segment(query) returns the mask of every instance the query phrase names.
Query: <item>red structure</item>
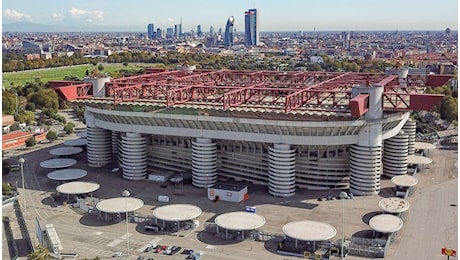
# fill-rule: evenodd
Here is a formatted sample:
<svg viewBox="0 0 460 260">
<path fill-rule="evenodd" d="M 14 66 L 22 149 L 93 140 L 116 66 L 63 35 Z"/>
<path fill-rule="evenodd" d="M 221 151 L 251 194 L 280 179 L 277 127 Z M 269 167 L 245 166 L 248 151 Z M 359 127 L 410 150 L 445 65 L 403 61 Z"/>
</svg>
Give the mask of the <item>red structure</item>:
<svg viewBox="0 0 460 260">
<path fill-rule="evenodd" d="M 112 99 L 115 104 L 129 101 L 162 103 L 166 106 L 181 104 L 203 105 L 220 107 L 224 110 L 233 107 L 246 107 L 282 110 L 286 113 L 298 109 L 302 109 L 326 111 L 348 111 L 357 117 L 366 112 L 366 98 L 361 95 L 351 99 L 352 86 L 383 87 L 383 109 L 389 111 L 423 110 L 429 109 L 442 99 L 444 95 L 423 94 L 425 83 L 418 78 L 413 78 L 409 75 L 403 82 L 395 75 L 363 73 L 300 72 L 259 71 L 201 70 L 196 70 L 191 73 L 179 70 L 148 69 L 147 74 L 136 76 L 116 79 L 106 83 L 106 98 Z M 68 99 L 80 99 L 92 97 L 92 90 L 88 83 L 56 88 Z"/>
<path fill-rule="evenodd" d="M 12 132 L 14 133 L 10 133 L 2 135 L 2 150 L 6 150 L 16 148 L 22 146 L 24 146 L 27 139 L 33 136 L 35 136 L 36 141 L 41 141 L 46 139 L 46 136 L 47 132 L 34 133 L 28 132 Z"/>
</svg>

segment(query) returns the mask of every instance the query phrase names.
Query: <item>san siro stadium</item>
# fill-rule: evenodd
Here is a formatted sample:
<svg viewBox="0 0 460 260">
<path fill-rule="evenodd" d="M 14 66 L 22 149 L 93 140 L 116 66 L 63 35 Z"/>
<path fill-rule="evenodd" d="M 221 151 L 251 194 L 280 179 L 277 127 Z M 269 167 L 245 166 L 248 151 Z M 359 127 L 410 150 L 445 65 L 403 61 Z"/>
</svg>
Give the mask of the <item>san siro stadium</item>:
<svg viewBox="0 0 460 260">
<path fill-rule="evenodd" d="M 284 197 L 293 196 L 298 189 L 322 190 L 333 189 L 347 189 L 355 195 L 371 195 L 379 193 L 382 174 L 390 177 L 407 173 L 407 156 L 414 153 L 416 122 L 410 119 L 410 111 L 430 109 L 442 99 L 444 95 L 424 94 L 428 75 L 411 75 L 407 69 L 398 69 L 386 74 L 352 73 L 208 70 L 198 70 L 191 66 L 182 66 L 175 70 L 159 69 L 148 69 L 144 75 L 113 79 L 95 76 L 85 78 L 83 82 L 51 82 L 61 97 L 86 106 L 85 115 L 87 130 L 87 164 L 92 167 L 101 167 L 115 164 L 119 166 L 125 179 L 134 180 L 146 180 L 149 173 L 161 170 L 175 171 L 180 170 L 192 172 L 192 185 L 204 188 L 212 186 L 219 180 L 241 181 L 267 186 L 270 195 Z"/>
</svg>

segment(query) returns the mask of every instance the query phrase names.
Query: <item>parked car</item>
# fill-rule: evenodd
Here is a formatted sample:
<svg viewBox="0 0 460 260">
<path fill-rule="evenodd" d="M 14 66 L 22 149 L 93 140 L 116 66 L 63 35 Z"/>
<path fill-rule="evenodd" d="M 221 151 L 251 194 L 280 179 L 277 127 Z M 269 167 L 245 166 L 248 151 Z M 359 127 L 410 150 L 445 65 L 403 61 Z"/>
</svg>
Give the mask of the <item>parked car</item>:
<svg viewBox="0 0 460 260">
<path fill-rule="evenodd" d="M 201 258 L 201 257 L 204 253 L 203 251 L 199 251 L 198 253 L 187 255 L 189 256 L 185 259 L 188 259 L 197 260 Z"/>
<path fill-rule="evenodd" d="M 167 246 L 165 245 L 161 245 L 157 246 L 157 248 L 155 249 L 155 253 L 160 253 L 162 251 L 167 249 Z"/>
<path fill-rule="evenodd" d="M 145 231 L 158 232 L 159 230 L 159 226 L 157 224 L 153 223 L 148 223 L 144 228 Z"/>
<path fill-rule="evenodd" d="M 175 246 L 168 246 L 165 251 L 164 254 L 169 255 L 170 255 L 172 250 L 174 247 Z"/>
<path fill-rule="evenodd" d="M 192 249 L 185 249 L 180 253 L 183 254 L 187 254 L 188 255 L 193 254 L 194 250 Z"/>
<path fill-rule="evenodd" d="M 181 249 L 181 247 L 179 246 L 177 246 L 172 250 L 171 255 L 173 255 L 180 251 Z"/>
<path fill-rule="evenodd" d="M 122 256 L 122 252 L 117 252 L 111 257 L 121 257 Z"/>
</svg>

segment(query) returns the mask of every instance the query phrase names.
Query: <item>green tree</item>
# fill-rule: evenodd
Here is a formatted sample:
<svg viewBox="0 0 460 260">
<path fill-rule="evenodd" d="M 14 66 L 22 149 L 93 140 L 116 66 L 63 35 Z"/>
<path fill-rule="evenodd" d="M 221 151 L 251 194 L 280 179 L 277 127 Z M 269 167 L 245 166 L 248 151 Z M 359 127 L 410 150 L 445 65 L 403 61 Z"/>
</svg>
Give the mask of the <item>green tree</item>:
<svg viewBox="0 0 460 260">
<path fill-rule="evenodd" d="M 16 110 L 16 99 L 15 94 L 8 91 L 4 91 L 2 94 L 2 112 L 5 114 L 14 114 Z"/>
<path fill-rule="evenodd" d="M 456 99 L 451 96 L 446 96 L 441 102 L 440 114 L 442 119 L 448 120 L 450 122 L 457 120 L 458 114 L 458 108 L 457 99 Z"/>
<path fill-rule="evenodd" d="M 58 136 L 57 132 L 55 131 L 50 130 L 50 132 L 49 130 L 46 136 L 46 139 L 50 141 L 50 143 L 56 140 L 57 140 Z"/>
<path fill-rule="evenodd" d="M 6 183 L 2 183 L 2 195 L 9 195 L 11 194 L 12 188 L 10 184 Z"/>
<path fill-rule="evenodd" d="M 35 250 L 35 251 L 30 253 L 27 257 L 27 260 L 51 260 L 52 258 L 50 254 L 49 250 L 41 245 L 38 245 Z"/>
<path fill-rule="evenodd" d="M 26 105 L 25 109 L 30 111 L 35 112 L 36 108 L 36 105 L 34 103 L 30 102 L 29 101 Z"/>
<path fill-rule="evenodd" d="M 22 123 L 26 123 L 28 125 L 32 122 L 36 121 L 35 120 L 35 116 L 34 112 L 25 110 L 21 111 L 20 112 L 17 116 L 17 118 L 16 120 Z"/>
<path fill-rule="evenodd" d="M 26 147 L 31 147 L 35 146 L 37 142 L 36 141 L 35 137 L 33 136 L 29 138 L 25 141 Z"/>
<path fill-rule="evenodd" d="M 67 134 L 71 134 L 75 131 L 74 130 L 75 125 L 71 122 L 70 122 L 66 124 L 63 129 Z"/>
<path fill-rule="evenodd" d="M 57 112 L 57 111 L 59 107 L 59 103 L 58 96 L 54 89 L 39 89 L 38 91 L 30 95 L 30 102 L 34 102 L 38 109 L 39 108 L 44 109 L 44 108 L 49 109 L 52 111 Z"/>
</svg>

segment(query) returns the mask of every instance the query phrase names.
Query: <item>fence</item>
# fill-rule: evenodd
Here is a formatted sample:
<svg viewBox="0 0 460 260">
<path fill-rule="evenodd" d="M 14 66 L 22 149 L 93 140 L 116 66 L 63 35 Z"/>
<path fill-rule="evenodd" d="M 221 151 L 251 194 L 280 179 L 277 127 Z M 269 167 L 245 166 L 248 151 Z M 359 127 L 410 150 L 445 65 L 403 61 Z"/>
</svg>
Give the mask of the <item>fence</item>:
<svg viewBox="0 0 460 260">
<path fill-rule="evenodd" d="M 375 238 L 375 239 L 355 237 L 351 237 L 350 250 L 348 254 L 363 257 L 384 258 L 392 237 L 391 236 L 386 239 L 381 239 Z"/>
</svg>

